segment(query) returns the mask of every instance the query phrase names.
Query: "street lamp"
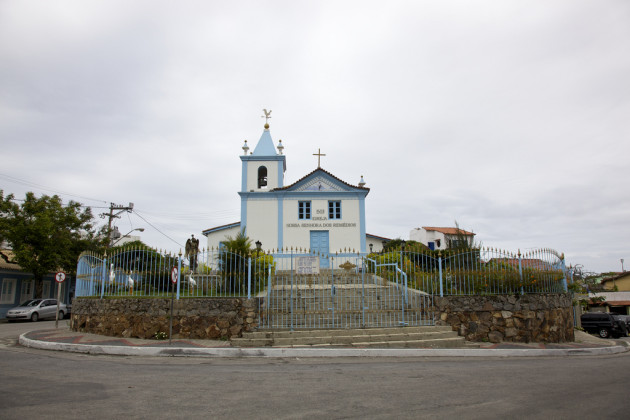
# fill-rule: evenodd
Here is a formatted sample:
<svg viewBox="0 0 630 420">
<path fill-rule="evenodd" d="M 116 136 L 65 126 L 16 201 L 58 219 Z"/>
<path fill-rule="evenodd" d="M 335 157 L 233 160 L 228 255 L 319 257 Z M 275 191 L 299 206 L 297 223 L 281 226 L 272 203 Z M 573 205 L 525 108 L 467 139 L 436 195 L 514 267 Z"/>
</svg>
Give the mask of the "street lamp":
<svg viewBox="0 0 630 420">
<path fill-rule="evenodd" d="M 257 258 L 260 255 L 262 244 L 260 240 L 258 240 L 255 242 L 257 254 Z"/>
<path fill-rule="evenodd" d="M 124 238 L 129 236 L 129 234 L 135 231 L 143 232 L 146 229 L 142 228 L 137 228 L 133 229 L 124 235 L 123 235 L 117 240 L 110 245 L 112 247 Z"/>
</svg>

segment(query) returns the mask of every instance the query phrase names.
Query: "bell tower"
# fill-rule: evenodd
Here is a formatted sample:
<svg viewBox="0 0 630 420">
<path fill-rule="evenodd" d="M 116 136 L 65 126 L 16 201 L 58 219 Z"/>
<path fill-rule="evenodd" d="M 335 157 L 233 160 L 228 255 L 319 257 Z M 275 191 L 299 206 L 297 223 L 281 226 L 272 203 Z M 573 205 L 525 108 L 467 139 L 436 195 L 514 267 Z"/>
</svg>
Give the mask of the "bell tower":
<svg viewBox="0 0 630 420">
<path fill-rule="evenodd" d="M 276 147 L 274 146 L 269 129 L 269 124 L 266 123 L 262 134 L 253 152 L 249 152 L 249 147 L 246 140 L 242 148 L 245 153 L 240 157 L 242 162 L 242 179 L 241 192 L 252 192 L 256 193 L 270 191 L 276 188 L 280 188 L 284 186 L 284 173 L 286 170 L 286 159 L 283 153 L 284 145 L 283 147 L 281 139 Z"/>
</svg>

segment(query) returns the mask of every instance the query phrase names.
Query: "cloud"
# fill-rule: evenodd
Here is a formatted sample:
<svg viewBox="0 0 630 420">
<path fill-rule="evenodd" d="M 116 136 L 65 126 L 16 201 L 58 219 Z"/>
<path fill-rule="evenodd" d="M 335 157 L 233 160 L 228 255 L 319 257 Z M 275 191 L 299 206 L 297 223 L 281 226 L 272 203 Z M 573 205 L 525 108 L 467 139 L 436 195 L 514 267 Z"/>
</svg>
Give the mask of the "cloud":
<svg viewBox="0 0 630 420">
<path fill-rule="evenodd" d="M 459 224 L 476 232 L 484 245 L 510 248 L 553 247 L 593 270 L 613 270 L 627 250 L 628 225 L 626 186 L 630 104 L 629 5 L 625 1 L 495 2 L 264 2 L 56 1 L 34 6 L 26 1 L 0 3 L 0 141 L 4 174 L 81 196 L 119 203 L 135 202 L 137 210 L 177 242 L 210 227 L 239 220 L 240 148 L 245 138 L 253 147 L 262 132 L 261 108 L 273 109 L 270 131 L 275 142 L 282 138 L 287 158 L 286 185 L 315 170 L 317 149 L 326 154 L 321 166 L 353 185 L 363 176 L 371 189 L 367 203 L 368 232 L 387 237 L 406 237 L 414 226 Z M 147 228 L 142 238 L 159 247 L 177 246 L 162 234 Z M 0 189 L 20 193 L 30 188 L 3 178 Z M 120 231 L 146 223 L 132 216 L 118 220 Z"/>
</svg>

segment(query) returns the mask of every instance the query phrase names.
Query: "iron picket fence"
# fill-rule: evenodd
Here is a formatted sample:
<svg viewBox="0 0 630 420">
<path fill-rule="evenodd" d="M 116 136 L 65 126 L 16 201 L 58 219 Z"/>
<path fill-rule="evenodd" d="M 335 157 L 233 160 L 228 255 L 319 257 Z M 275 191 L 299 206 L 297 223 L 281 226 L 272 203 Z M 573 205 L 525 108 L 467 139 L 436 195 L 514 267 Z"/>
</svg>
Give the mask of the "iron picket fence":
<svg viewBox="0 0 630 420">
<path fill-rule="evenodd" d="M 383 281 L 433 296 L 488 294 L 560 293 L 567 290 L 567 272 L 562 255 L 551 249 L 532 250 L 522 255 L 491 248 L 481 248 L 435 252 L 424 250 L 399 250 L 377 254 L 344 253 L 317 255 L 305 250 L 288 250 L 267 252 L 257 251 L 244 255 L 221 249 L 204 250 L 189 258 L 144 247 L 113 250 L 109 256 L 86 252 L 80 255 L 77 267 L 76 296 L 134 296 L 163 297 L 174 291 L 179 297 L 249 297 L 268 294 L 274 285 L 283 284 L 294 274 L 305 275 L 305 267 L 298 265 L 309 259 L 311 272 L 317 268 L 317 275 L 332 275 L 352 270 L 370 276 L 368 282 Z M 177 282 L 172 285 L 171 272 L 176 266 L 178 275 Z M 312 284 L 315 274 L 309 274 Z"/>
</svg>

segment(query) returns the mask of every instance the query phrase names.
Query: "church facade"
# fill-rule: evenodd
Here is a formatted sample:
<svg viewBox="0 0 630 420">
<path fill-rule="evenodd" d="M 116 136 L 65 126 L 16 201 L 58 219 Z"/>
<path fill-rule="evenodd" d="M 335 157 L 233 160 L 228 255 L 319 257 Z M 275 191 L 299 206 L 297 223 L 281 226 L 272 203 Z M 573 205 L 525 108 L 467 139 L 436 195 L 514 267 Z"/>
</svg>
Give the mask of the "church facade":
<svg viewBox="0 0 630 420">
<path fill-rule="evenodd" d="M 366 188 L 362 177 L 358 185 L 350 185 L 319 166 L 294 183 L 285 186 L 286 159 L 281 141 L 275 146 L 269 130 L 269 125 L 265 123 L 265 128 L 254 150 L 250 152 L 246 141 L 241 156 L 242 176 L 239 194 L 241 201 L 241 218 L 239 222 L 213 228 L 202 231 L 208 240 L 208 248 L 219 248 L 227 236 L 235 237 L 242 230 L 253 243 L 261 241 L 263 250 L 301 249 L 326 255 L 337 252 L 365 252 L 381 250 L 383 238 L 366 234 L 366 209 L 365 200 L 370 190 Z"/>
</svg>

